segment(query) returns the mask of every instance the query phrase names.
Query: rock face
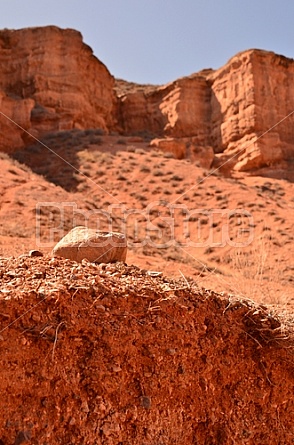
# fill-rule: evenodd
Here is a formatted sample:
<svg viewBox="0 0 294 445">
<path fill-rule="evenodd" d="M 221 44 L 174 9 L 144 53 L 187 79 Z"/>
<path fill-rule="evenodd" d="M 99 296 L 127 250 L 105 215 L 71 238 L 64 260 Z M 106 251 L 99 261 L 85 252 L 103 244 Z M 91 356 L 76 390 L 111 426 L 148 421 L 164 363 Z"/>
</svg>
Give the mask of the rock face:
<svg viewBox="0 0 294 445">
<path fill-rule="evenodd" d="M 172 152 L 182 153 L 176 157 L 190 157 L 197 158 L 197 151 L 201 152 L 200 160 L 204 156 L 206 146 L 208 160 L 211 146 L 215 154 L 214 165 L 218 167 L 229 159 L 232 159 L 223 167 L 243 171 L 271 167 L 291 168 L 291 160 L 294 154 L 294 115 L 287 117 L 294 109 L 294 61 L 270 52 L 259 50 L 249 50 L 236 55 L 223 67 L 216 71 L 206 70 L 188 77 L 180 79 L 163 87 L 152 89 L 148 88 L 145 95 L 141 85 L 139 93 L 134 87 L 129 91 L 125 88 L 120 97 L 120 118 L 129 125 L 124 130 L 130 133 L 142 130 L 143 124 L 146 131 L 162 138 L 176 138 L 177 146 L 168 139 L 159 143 L 165 151 L 169 145 Z M 196 148 L 196 155 L 183 148 L 187 137 L 193 138 L 193 144 Z M 149 116 L 151 110 L 153 114 L 153 121 Z M 156 140 L 152 145 L 157 145 Z M 284 121 L 278 124 L 285 117 Z"/>
<path fill-rule="evenodd" d="M 7 153 L 23 147 L 24 143 L 23 136 L 27 135 L 18 127 L 12 122 L 18 122 L 16 123 L 25 129 L 30 129 L 31 125 L 30 118 L 31 120 L 31 112 L 34 107 L 34 102 L 31 98 L 24 99 L 11 97 L 2 91 L 0 89 L 0 146 L 1 150 L 5 150 Z"/>
<path fill-rule="evenodd" d="M 123 262 L 126 260 L 127 248 L 126 238 L 123 234 L 114 232 L 105 232 L 89 229 L 83 226 L 78 226 L 73 229 L 57 243 L 53 250 L 53 256 L 58 256 L 79 262 L 86 258 L 89 262 L 100 263 L 109 263 L 119 261 Z"/>
<path fill-rule="evenodd" d="M 166 136 L 178 138 L 192 136 L 197 139 L 200 144 L 205 145 L 208 141 L 210 120 L 210 90 L 205 75 L 201 73 L 177 80 L 164 86 L 150 88 L 150 86 L 134 86 L 133 84 L 131 88 L 123 88 L 121 84 L 116 87 L 119 92 L 119 97 L 120 123 L 125 132 L 132 133 L 136 133 L 144 131 L 155 136 Z"/>
<path fill-rule="evenodd" d="M 249 50 L 235 56 L 223 67 L 210 76 L 212 95 L 211 101 L 212 113 L 211 143 L 217 153 L 221 153 L 225 156 L 239 154 L 234 157 L 234 169 L 244 171 L 281 164 L 285 166 L 294 154 L 294 135 L 293 130 L 294 118 L 293 114 L 287 118 L 288 114 L 294 110 L 294 61 L 273 53 L 257 50 Z M 283 122 L 279 122 L 285 118 Z"/>
<path fill-rule="evenodd" d="M 198 143 L 197 137 L 185 138 L 157 138 L 151 141 L 150 146 L 155 147 L 159 149 L 164 152 L 169 152 L 173 154 L 176 159 L 181 159 L 188 158 L 198 163 L 200 167 L 207 169 L 211 167 L 214 160 L 214 149 L 210 146 L 203 146 Z"/>
<path fill-rule="evenodd" d="M 189 157 L 206 168 L 215 167 L 223 170 L 252 171 L 264 168 L 271 169 L 293 170 L 292 160 L 294 153 L 294 113 L 289 115 L 294 109 L 294 60 L 262 50 L 250 50 L 237 54 L 218 70 L 205 70 L 162 86 L 140 85 L 120 80 L 115 82 L 106 67 L 94 57 L 91 49 L 83 43 L 81 34 L 77 31 L 50 26 L 39 28 L 31 28 L 14 31 L 0 30 L 0 148 L 9 153 L 25 146 L 29 137 L 28 132 L 38 138 L 45 133 L 69 129 L 101 128 L 107 132 L 115 130 L 124 135 L 137 135 L 160 139 L 160 148 L 172 151 L 176 157 Z"/>
<path fill-rule="evenodd" d="M 105 130 L 113 126 L 114 113 L 116 98 L 113 89 L 114 80 L 107 69 L 99 60 L 94 57 L 91 49 L 83 43 L 81 34 L 77 31 L 50 26 L 41 28 L 31 28 L 14 31 L 10 30 L 1 30 L 0 35 L 0 100 L 1 110 L 24 129 L 37 136 L 47 132 L 77 128 L 99 127 Z M 11 151 L 24 145 L 27 134 L 0 115 L 1 150 Z"/>
</svg>

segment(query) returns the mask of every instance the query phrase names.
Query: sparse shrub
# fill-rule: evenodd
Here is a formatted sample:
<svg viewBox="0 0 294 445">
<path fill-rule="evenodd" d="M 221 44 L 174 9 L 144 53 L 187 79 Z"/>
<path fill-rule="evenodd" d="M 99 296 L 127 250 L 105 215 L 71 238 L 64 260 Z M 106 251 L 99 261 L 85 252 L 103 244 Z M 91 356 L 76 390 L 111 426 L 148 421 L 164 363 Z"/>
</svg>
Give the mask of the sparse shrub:
<svg viewBox="0 0 294 445">
<path fill-rule="evenodd" d="M 157 151 L 153 150 L 152 150 L 149 152 L 151 157 L 160 157 L 161 155 L 161 153 Z"/>
<path fill-rule="evenodd" d="M 183 180 L 183 177 L 180 176 L 175 174 L 175 175 L 172 176 L 171 180 L 178 181 L 179 182 Z"/>
<path fill-rule="evenodd" d="M 88 136 L 95 135 L 95 129 L 91 128 L 90 129 L 86 129 L 81 133 L 85 136 Z"/>
<path fill-rule="evenodd" d="M 78 184 L 77 189 L 78 191 L 82 193 L 83 192 L 85 192 L 88 188 L 89 190 L 89 187 L 87 183 L 85 182 Z"/>
<path fill-rule="evenodd" d="M 8 154 L 0 151 L 0 159 L 3 160 L 9 160 L 10 158 Z"/>
<path fill-rule="evenodd" d="M 215 251 L 212 247 L 208 247 L 204 252 L 204 254 L 210 254 L 214 252 Z"/>
<path fill-rule="evenodd" d="M 95 133 L 97 136 L 101 136 L 105 134 L 104 130 L 101 128 L 97 128 L 95 129 Z"/>
<path fill-rule="evenodd" d="M 103 143 L 103 139 L 101 137 L 97 136 L 91 136 L 89 139 L 89 143 L 92 145 L 102 145 Z"/>
<path fill-rule="evenodd" d="M 166 228 L 167 227 L 166 223 L 162 221 L 158 221 L 157 224 L 158 227 L 161 228 Z"/>
<path fill-rule="evenodd" d="M 170 159 L 174 159 L 175 157 L 173 153 L 169 152 L 164 152 L 163 155 L 164 158 Z"/>
<path fill-rule="evenodd" d="M 149 167 L 146 165 L 141 165 L 140 170 L 141 172 L 148 173 L 151 171 L 150 167 Z"/>
<path fill-rule="evenodd" d="M 153 175 L 156 176 L 164 176 L 164 174 L 161 170 L 157 169 L 156 168 L 153 172 Z"/>
<path fill-rule="evenodd" d="M 105 133 L 103 129 L 99 128 L 88 128 L 90 129 L 86 129 L 80 132 L 81 135 L 86 136 L 103 136 Z"/>
<path fill-rule="evenodd" d="M 140 201 L 146 201 L 147 199 L 148 198 L 144 195 L 136 194 L 136 198 Z"/>
<path fill-rule="evenodd" d="M 121 174 L 120 173 L 117 177 L 118 180 L 122 181 L 126 181 L 128 179 L 126 177 Z"/>
<path fill-rule="evenodd" d="M 8 172 L 10 172 L 11 174 L 18 175 L 18 173 L 15 169 L 11 168 L 10 169 L 9 167 Z"/>
<path fill-rule="evenodd" d="M 119 139 L 115 142 L 119 145 L 126 145 L 126 140 L 124 139 Z"/>
<path fill-rule="evenodd" d="M 101 169 L 100 169 L 96 171 L 96 176 L 100 176 L 98 177 L 105 175 L 105 171 Z"/>
<path fill-rule="evenodd" d="M 102 164 L 106 163 L 104 164 L 110 165 L 112 162 L 112 158 L 110 154 L 111 153 L 102 153 L 100 157 L 100 163 Z"/>
<path fill-rule="evenodd" d="M 138 154 L 146 154 L 146 151 L 144 149 L 140 148 L 135 148 L 135 153 Z"/>
<path fill-rule="evenodd" d="M 65 131 L 61 131 L 57 133 L 57 138 L 61 140 L 73 139 L 73 135 L 72 131 L 68 130 L 63 130 Z"/>
</svg>

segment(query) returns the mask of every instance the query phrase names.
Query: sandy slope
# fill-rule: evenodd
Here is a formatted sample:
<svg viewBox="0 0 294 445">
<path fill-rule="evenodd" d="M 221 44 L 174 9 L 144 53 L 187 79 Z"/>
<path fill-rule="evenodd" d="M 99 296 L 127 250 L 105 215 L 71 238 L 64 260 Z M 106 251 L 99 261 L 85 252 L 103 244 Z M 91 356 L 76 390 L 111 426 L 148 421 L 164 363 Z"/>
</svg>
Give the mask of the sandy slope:
<svg viewBox="0 0 294 445">
<path fill-rule="evenodd" d="M 242 175 L 230 178 L 206 171 L 187 161 L 179 161 L 150 149 L 147 142 L 138 138 L 123 138 L 119 136 L 106 136 L 93 132 L 65 132 L 58 135 L 47 136 L 44 143 L 62 158 L 38 144 L 16 154 L 16 158 L 31 168 L 22 167 L 11 159 L 1 160 L 1 216 L 3 221 L 0 240 L 2 255 L 12 254 L 17 255 L 37 246 L 46 252 L 74 225 L 85 224 L 91 227 L 126 231 L 129 239 L 128 263 L 162 271 L 172 277 L 191 276 L 201 284 L 214 289 L 252 296 L 259 301 L 291 305 L 293 301 L 293 225 L 294 217 L 293 184 L 284 180 Z"/>
</svg>

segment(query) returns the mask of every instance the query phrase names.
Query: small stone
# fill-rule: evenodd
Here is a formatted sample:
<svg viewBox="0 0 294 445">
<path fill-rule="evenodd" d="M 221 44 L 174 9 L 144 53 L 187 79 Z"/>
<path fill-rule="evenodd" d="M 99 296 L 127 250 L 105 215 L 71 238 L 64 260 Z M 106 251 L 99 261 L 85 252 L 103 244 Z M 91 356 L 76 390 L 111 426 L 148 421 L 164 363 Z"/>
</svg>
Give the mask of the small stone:
<svg viewBox="0 0 294 445">
<path fill-rule="evenodd" d="M 74 417 L 71 417 L 69 423 L 70 426 L 75 425 L 76 421 Z"/>
<path fill-rule="evenodd" d="M 29 431 L 19 431 L 16 436 L 14 443 L 14 445 L 18 445 L 22 444 L 22 443 L 30 440 L 31 438 L 31 432 Z"/>
<path fill-rule="evenodd" d="M 99 263 L 109 263 L 119 261 L 123 262 L 126 260 L 127 250 L 127 244 L 126 237 L 124 234 L 116 232 L 106 232 L 90 229 L 84 226 L 78 226 L 73 229 L 57 243 L 52 252 L 54 257 L 57 256 L 63 257 L 77 262 L 81 262 L 84 260 L 89 260 L 83 264 L 86 265 L 90 262 Z"/>
<path fill-rule="evenodd" d="M 175 355 L 176 354 L 176 350 L 172 348 L 168 349 L 167 348 L 167 353 L 170 355 Z"/>
<path fill-rule="evenodd" d="M 106 310 L 105 306 L 101 305 L 97 305 L 96 308 L 97 311 L 100 312 L 105 312 Z"/>
<path fill-rule="evenodd" d="M 30 250 L 29 253 L 29 257 L 40 257 L 44 256 L 42 252 L 38 250 Z"/>
<path fill-rule="evenodd" d="M 87 401 L 83 401 L 85 402 L 82 402 L 81 409 L 81 411 L 85 413 L 89 413 L 90 410 L 88 405 Z"/>
<path fill-rule="evenodd" d="M 121 367 L 117 365 L 113 365 L 112 367 L 112 371 L 115 372 L 121 372 L 122 370 L 122 368 Z"/>
<path fill-rule="evenodd" d="M 150 409 L 151 407 L 151 400 L 147 395 L 146 397 L 145 395 L 141 397 L 141 405 L 146 409 Z"/>
</svg>

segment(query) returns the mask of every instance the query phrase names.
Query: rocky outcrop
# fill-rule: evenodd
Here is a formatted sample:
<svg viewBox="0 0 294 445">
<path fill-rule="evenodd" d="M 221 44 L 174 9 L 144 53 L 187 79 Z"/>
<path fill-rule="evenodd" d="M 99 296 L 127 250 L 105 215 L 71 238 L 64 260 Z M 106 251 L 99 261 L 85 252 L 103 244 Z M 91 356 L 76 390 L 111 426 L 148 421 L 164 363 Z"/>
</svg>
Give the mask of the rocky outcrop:
<svg viewBox="0 0 294 445">
<path fill-rule="evenodd" d="M 124 135 L 138 135 L 160 140 L 161 149 L 172 151 L 176 157 L 189 157 L 209 169 L 212 163 L 211 148 L 214 154 L 213 166 L 224 170 L 251 171 L 263 168 L 289 170 L 294 154 L 294 113 L 289 115 L 294 109 L 294 60 L 262 50 L 250 50 L 237 54 L 218 70 L 207 70 L 182 78 L 163 86 L 139 85 L 120 80 L 115 82 L 106 67 L 94 57 L 91 49 L 83 43 L 81 34 L 77 31 L 49 26 L 41 28 L 32 28 L 15 31 L 7 30 L 0 31 L 0 139 L 1 149 L 10 152 L 23 147 L 28 141 L 29 133 L 36 137 L 52 131 L 91 128 L 101 128 L 106 132 L 115 130 Z"/>
<path fill-rule="evenodd" d="M 193 138 L 193 144 L 203 157 L 207 146 L 207 155 L 212 147 L 215 154 L 214 165 L 218 168 L 225 163 L 223 170 L 228 168 L 241 171 L 259 169 L 265 167 L 274 167 L 289 168 L 294 154 L 294 115 L 287 117 L 294 109 L 294 61 L 270 52 L 259 50 L 248 50 L 235 56 L 223 67 L 215 71 L 207 70 L 154 89 L 145 94 L 142 85 L 140 89 L 140 106 L 137 106 L 138 93 L 133 87 L 130 92 L 125 88 L 120 97 L 120 107 L 123 107 L 123 122 L 128 122 L 127 132 L 134 133 L 143 127 L 152 134 L 158 129 L 156 135 L 167 138 L 166 142 L 160 141 L 161 147 L 165 149 L 169 146 L 176 157 L 197 157 L 184 148 L 187 137 Z M 169 137 L 176 138 L 176 145 L 170 141 Z M 136 114 L 136 119 L 132 120 L 132 114 Z M 152 115 L 157 123 L 155 128 Z M 136 126 L 138 122 L 142 123 L 141 127 Z M 156 141 L 151 145 L 159 145 Z"/>
<path fill-rule="evenodd" d="M 113 89 L 114 80 L 107 69 L 93 54 L 91 49 L 84 44 L 80 33 L 70 29 L 62 29 L 52 26 L 38 28 L 31 28 L 14 31 L 10 30 L 1 30 L 0 35 L 0 99 L 1 111 L 20 126 L 34 135 L 38 136 L 46 132 L 79 128 L 99 127 L 107 131 L 114 123 L 116 99 Z M 23 145 L 27 135 L 23 130 L 10 122 L 5 116 L 1 115 L 0 120 L 1 148 L 7 151 L 11 151 Z"/>
<path fill-rule="evenodd" d="M 0 91 L 0 149 L 9 152 L 16 150 L 23 147 L 26 134 L 21 128 L 27 130 L 31 128 L 31 113 L 34 107 L 34 101 L 29 98 L 25 99 L 19 98 L 12 98 L 2 91 Z M 16 126 L 14 122 L 18 123 Z"/>
<path fill-rule="evenodd" d="M 226 65 L 209 76 L 212 91 L 211 102 L 211 143 L 216 153 L 224 153 L 218 156 L 221 160 L 234 156 L 233 169 L 243 171 L 278 165 L 286 167 L 294 153 L 293 126 L 294 122 L 293 115 L 287 117 L 294 109 L 294 61 L 270 52 L 258 50 L 250 50 L 239 54 L 232 58 Z"/>
<path fill-rule="evenodd" d="M 211 167 L 215 157 L 213 149 L 211 146 L 203 146 L 198 143 L 197 137 L 185 138 L 168 138 L 157 138 L 151 141 L 150 146 L 155 147 L 164 152 L 168 152 L 173 154 L 176 159 L 181 159 L 188 158 L 197 163 L 201 167 L 207 169 Z"/>
<path fill-rule="evenodd" d="M 58 256 L 79 262 L 86 258 L 89 262 L 100 263 L 109 263 L 119 261 L 123 262 L 126 260 L 127 250 L 127 245 L 126 238 L 123 234 L 115 232 L 104 232 L 95 230 L 82 226 L 78 226 L 74 228 L 57 243 L 53 250 L 53 256 Z"/>
<path fill-rule="evenodd" d="M 197 139 L 200 144 L 204 145 L 208 142 L 210 122 L 210 89 L 203 72 L 189 77 L 177 80 L 164 86 L 150 88 L 150 86 L 137 85 L 130 88 L 122 88 L 121 83 L 117 84 L 117 89 L 119 97 L 119 105 L 120 123 L 124 131 L 128 133 L 139 133 L 144 131 L 155 136 L 166 136 L 178 138 L 192 136 Z"/>
<path fill-rule="evenodd" d="M 122 89 L 121 83 L 116 87 L 120 91 L 119 112 L 121 125 L 126 133 L 154 135 L 161 138 L 155 138 L 151 145 L 159 148 L 164 151 L 170 151 L 179 159 L 187 157 L 198 162 L 200 166 L 207 168 L 211 166 L 214 156 L 210 143 L 211 91 L 206 76 L 211 70 L 207 70 L 176 81 L 160 87 L 155 88 L 140 86 Z"/>
</svg>

